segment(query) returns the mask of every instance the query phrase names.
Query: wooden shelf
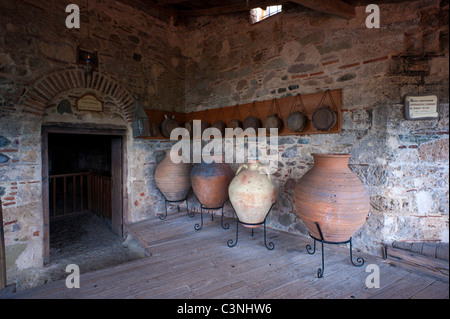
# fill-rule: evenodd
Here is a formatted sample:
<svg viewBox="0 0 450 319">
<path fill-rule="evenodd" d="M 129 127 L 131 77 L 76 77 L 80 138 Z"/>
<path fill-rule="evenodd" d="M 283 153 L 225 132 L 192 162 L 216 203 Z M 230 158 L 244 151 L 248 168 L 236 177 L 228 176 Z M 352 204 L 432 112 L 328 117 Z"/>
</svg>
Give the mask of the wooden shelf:
<svg viewBox="0 0 450 319">
<path fill-rule="evenodd" d="M 295 97 L 288 97 L 277 99 L 281 114 L 277 114 L 283 121 L 283 128 L 278 132 L 278 136 L 293 135 L 325 134 L 338 133 L 342 131 L 341 115 L 342 91 L 340 90 L 329 90 L 330 94 L 324 99 L 323 104 L 332 107 L 332 102 L 329 96 L 333 99 L 337 120 L 336 125 L 327 131 L 321 131 L 315 128 L 312 123 L 312 117 L 326 91 L 310 94 L 300 95 L 305 107 L 305 115 L 308 119 L 305 129 L 300 132 L 294 132 L 289 130 L 286 126 L 286 121 L 291 109 Z M 166 114 L 169 118 L 173 116 L 179 123 L 182 128 L 185 122 L 188 122 L 194 119 L 205 121 L 211 125 L 216 121 L 220 119 L 227 123 L 236 116 L 236 105 L 221 108 L 211 109 L 189 113 L 173 112 L 158 110 L 146 110 L 151 124 L 154 120 L 159 126 L 164 119 Z M 263 124 L 265 119 L 269 114 L 269 110 L 273 100 L 268 100 L 264 101 L 256 101 L 255 105 L 258 117 Z M 238 105 L 241 123 L 250 114 L 252 103 Z M 169 139 L 161 135 L 157 137 L 144 137 L 147 139 Z M 302 111 L 299 107 L 295 109 Z"/>
</svg>

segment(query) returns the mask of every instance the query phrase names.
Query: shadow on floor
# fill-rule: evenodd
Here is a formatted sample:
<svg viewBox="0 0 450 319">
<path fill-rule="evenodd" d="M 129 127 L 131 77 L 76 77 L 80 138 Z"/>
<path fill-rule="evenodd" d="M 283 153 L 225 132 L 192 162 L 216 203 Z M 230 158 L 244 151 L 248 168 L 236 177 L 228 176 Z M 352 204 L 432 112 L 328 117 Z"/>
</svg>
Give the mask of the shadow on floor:
<svg viewBox="0 0 450 319">
<path fill-rule="evenodd" d="M 44 267 L 43 276 L 43 282 L 53 281 L 65 278 L 69 274 L 65 272 L 68 264 L 76 264 L 80 269 L 80 273 L 84 273 L 95 270 L 143 258 L 147 256 L 146 252 L 135 239 L 129 236 L 125 240 L 116 234 L 112 232 L 109 221 L 101 218 L 90 212 L 87 212 L 73 216 L 65 217 L 51 222 L 50 227 L 50 263 Z"/>
</svg>

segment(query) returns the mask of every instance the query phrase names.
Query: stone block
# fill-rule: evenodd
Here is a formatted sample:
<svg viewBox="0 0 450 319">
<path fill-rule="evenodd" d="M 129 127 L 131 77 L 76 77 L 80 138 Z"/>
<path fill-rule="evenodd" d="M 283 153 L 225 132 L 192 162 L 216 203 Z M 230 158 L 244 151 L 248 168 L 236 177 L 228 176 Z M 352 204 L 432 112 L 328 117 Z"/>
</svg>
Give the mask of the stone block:
<svg viewBox="0 0 450 319">
<path fill-rule="evenodd" d="M 438 140 L 423 144 L 419 147 L 419 156 L 422 161 L 431 162 L 447 162 L 448 164 L 449 158 L 449 139 L 442 139 Z"/>
<path fill-rule="evenodd" d="M 7 163 L 10 159 L 9 157 L 5 155 L 0 153 L 0 164 L 2 164 Z"/>
<path fill-rule="evenodd" d="M 309 139 L 305 138 L 299 138 L 297 142 L 299 144 L 309 144 Z"/>
<path fill-rule="evenodd" d="M 296 157 L 298 153 L 297 150 L 297 146 L 295 145 L 293 146 L 288 148 L 282 153 L 281 157 L 284 158 L 291 158 Z"/>
<path fill-rule="evenodd" d="M 299 40 L 299 43 L 303 46 L 305 46 L 311 44 L 317 44 L 322 43 L 325 39 L 325 35 L 323 31 L 321 31 L 317 32 L 311 33 L 303 37 Z"/>
<path fill-rule="evenodd" d="M 74 63 L 76 60 L 76 55 L 74 47 L 71 44 L 63 42 L 47 42 L 41 41 L 37 43 L 39 49 L 42 54 L 49 58 L 68 63 Z"/>
<path fill-rule="evenodd" d="M 352 40 L 350 39 L 344 39 L 333 43 L 325 44 L 316 46 L 320 54 L 323 55 L 333 52 L 337 52 L 343 50 L 352 48 Z"/>
<path fill-rule="evenodd" d="M 350 73 L 343 75 L 339 77 L 336 81 L 339 82 L 343 82 L 355 79 L 356 78 L 356 74 L 354 73 Z"/>
<path fill-rule="evenodd" d="M 288 68 L 288 72 L 292 74 L 295 74 L 308 72 L 315 69 L 318 66 L 314 64 L 310 64 L 300 63 L 301 64 L 296 64 L 292 65 Z"/>
</svg>

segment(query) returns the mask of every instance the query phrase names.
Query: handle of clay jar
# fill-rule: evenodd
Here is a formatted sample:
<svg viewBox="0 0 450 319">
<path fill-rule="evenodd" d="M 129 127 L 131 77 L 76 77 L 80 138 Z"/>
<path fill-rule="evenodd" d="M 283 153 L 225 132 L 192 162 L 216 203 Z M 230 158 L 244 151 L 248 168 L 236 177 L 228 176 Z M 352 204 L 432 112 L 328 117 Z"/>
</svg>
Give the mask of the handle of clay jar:
<svg viewBox="0 0 450 319">
<path fill-rule="evenodd" d="M 245 164 L 244 164 L 240 166 L 239 167 L 235 175 L 236 176 L 239 174 L 242 168 L 248 169 L 248 166 Z"/>
<path fill-rule="evenodd" d="M 259 166 L 258 169 L 260 171 L 261 171 L 266 174 L 267 177 L 269 181 L 271 181 L 269 169 L 267 167 L 263 166 Z"/>
</svg>

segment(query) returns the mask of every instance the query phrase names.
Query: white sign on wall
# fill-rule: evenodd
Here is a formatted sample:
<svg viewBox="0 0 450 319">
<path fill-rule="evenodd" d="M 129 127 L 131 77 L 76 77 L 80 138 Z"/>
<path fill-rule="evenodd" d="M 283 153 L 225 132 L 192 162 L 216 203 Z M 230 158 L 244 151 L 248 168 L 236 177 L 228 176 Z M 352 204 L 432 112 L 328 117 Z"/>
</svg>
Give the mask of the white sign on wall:
<svg viewBox="0 0 450 319">
<path fill-rule="evenodd" d="M 102 112 L 103 110 L 103 104 L 95 95 L 91 94 L 86 94 L 77 100 L 76 104 L 77 110 L 88 111 Z"/>
<path fill-rule="evenodd" d="M 416 96 L 409 95 L 405 97 L 405 113 L 406 119 L 410 120 L 427 119 L 435 119 L 439 118 L 438 109 L 438 99 L 436 95 L 432 95 Z"/>
</svg>

